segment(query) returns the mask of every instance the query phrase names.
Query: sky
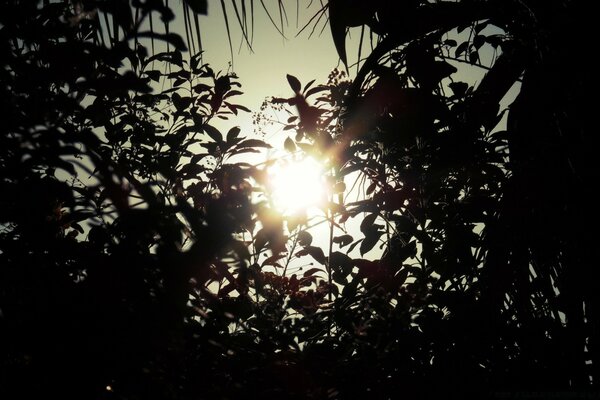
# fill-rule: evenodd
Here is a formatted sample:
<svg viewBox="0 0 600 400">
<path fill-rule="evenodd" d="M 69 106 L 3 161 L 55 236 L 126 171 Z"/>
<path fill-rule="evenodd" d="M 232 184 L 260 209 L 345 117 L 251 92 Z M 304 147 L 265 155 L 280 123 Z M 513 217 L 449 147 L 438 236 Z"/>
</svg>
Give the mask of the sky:
<svg viewBox="0 0 600 400">
<path fill-rule="evenodd" d="M 243 37 L 231 5 L 227 9 L 234 46 L 233 70 L 239 78 L 244 94 L 236 98 L 236 101 L 254 111 L 258 110 L 266 97 L 289 97 L 293 95 L 286 78 L 286 73 L 296 76 L 303 85 L 314 79 L 319 83 L 326 83 L 329 74 L 335 67 L 342 68 L 325 18 L 317 24 L 318 29 L 310 36 L 313 24 L 296 36 L 301 29 L 321 7 L 320 1 L 302 2 L 297 14 L 296 1 L 288 0 L 285 3 L 289 22 L 283 31 L 285 38 L 275 28 L 258 1 L 255 5 L 255 16 L 254 35 L 251 52 L 244 44 L 240 45 Z M 208 15 L 199 17 L 204 52 L 204 62 L 209 63 L 215 71 L 228 69 L 231 58 L 226 27 L 220 2 L 209 1 Z M 285 138 L 294 135 L 288 131 L 281 131 L 281 127 L 268 127 L 264 139 L 276 149 L 282 149 Z M 251 114 L 241 114 L 227 122 L 223 126 L 239 125 L 246 135 L 255 135 Z M 310 229 L 315 239 L 313 244 L 319 246 L 326 251 L 329 235 L 327 223 L 321 223 Z M 301 268 L 314 261 L 309 257 L 303 257 L 290 265 L 289 273 L 301 272 Z M 264 1 L 274 19 L 280 15 L 275 1 Z M 314 208 L 309 214 L 313 216 L 312 224 L 323 220 L 323 214 Z"/>
<path fill-rule="evenodd" d="M 287 24 L 284 20 L 284 38 L 270 20 L 261 3 L 266 5 L 271 16 L 277 21 L 279 17 L 278 2 L 271 0 L 255 2 L 254 23 L 254 33 L 251 50 L 246 46 L 231 2 L 211 0 L 208 4 L 208 15 L 200 17 L 200 28 L 204 53 L 203 60 L 216 71 L 228 71 L 231 66 L 239 78 L 244 94 L 236 98 L 236 102 L 249 108 L 254 112 L 259 110 L 265 98 L 272 96 L 277 97 L 291 97 L 292 93 L 286 78 L 286 74 L 294 75 L 304 84 L 314 79 L 319 83 L 326 83 L 328 75 L 336 67 L 342 69 L 330 32 L 326 19 L 322 18 L 316 25 L 316 30 L 310 35 L 315 23 L 311 23 L 304 31 L 298 33 L 321 8 L 321 1 L 305 1 L 283 0 L 287 13 Z M 226 122 L 214 121 L 216 126 L 225 130 L 233 126 L 240 126 L 244 135 L 253 136 L 256 130 L 252 123 L 252 114 L 242 113 Z M 467 66 L 463 63 L 455 63 L 460 72 L 453 78 L 474 85 L 483 77 L 485 70 Z M 283 143 L 286 138 L 294 135 L 288 131 L 281 131 L 281 127 L 273 127 L 262 137 L 275 148 L 283 150 Z M 359 31 L 355 28 L 347 39 L 346 46 L 350 62 L 356 59 Z M 325 250 L 329 234 L 327 224 L 320 224 L 317 229 L 310 230 L 319 245 Z M 177 17 L 172 25 L 175 31 L 186 38 L 180 5 L 172 5 Z M 233 60 L 230 51 L 227 29 L 221 4 L 225 4 L 233 46 Z M 504 100 L 502 106 L 506 107 L 511 103 L 518 90 L 516 87 Z M 355 235 L 356 227 L 346 226 L 356 239 L 361 237 L 360 233 Z M 350 73 L 351 78 L 356 69 L 352 67 Z M 461 36 L 456 34 L 456 38 L 460 43 Z"/>
<path fill-rule="evenodd" d="M 339 60 L 327 25 L 320 35 L 319 30 L 324 26 L 324 18 L 318 25 L 319 29 L 309 38 L 312 25 L 296 37 L 298 32 L 321 7 L 320 2 L 302 2 L 297 14 L 296 1 L 284 1 L 288 17 L 288 24 L 284 28 L 285 39 L 275 28 L 259 2 L 255 4 L 254 35 L 251 52 L 242 42 L 243 37 L 233 9 L 230 4 L 226 2 L 234 50 L 233 71 L 238 75 L 244 94 L 237 98 L 238 102 L 254 111 L 259 109 L 265 98 L 269 96 L 290 97 L 292 93 L 286 79 L 286 74 L 294 75 L 304 84 L 314 79 L 319 83 L 325 83 L 331 70 L 337 66 Z M 227 71 L 231 58 L 226 27 L 220 2 L 209 1 L 208 16 L 200 16 L 200 27 L 203 43 L 204 61 L 210 64 L 215 71 L 221 70 Z M 274 19 L 280 17 L 276 1 L 264 1 Z M 243 128 L 251 128 L 251 115 L 246 115 L 236 120 Z M 286 135 L 272 138 L 282 145 Z M 309 8 L 303 8 L 310 4 Z"/>
</svg>

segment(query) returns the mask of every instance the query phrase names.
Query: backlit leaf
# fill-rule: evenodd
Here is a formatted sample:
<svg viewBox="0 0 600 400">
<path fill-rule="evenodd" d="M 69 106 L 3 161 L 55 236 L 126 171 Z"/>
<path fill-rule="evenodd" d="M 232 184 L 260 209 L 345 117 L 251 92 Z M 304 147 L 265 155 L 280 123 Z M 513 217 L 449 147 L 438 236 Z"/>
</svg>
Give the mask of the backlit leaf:
<svg viewBox="0 0 600 400">
<path fill-rule="evenodd" d="M 174 46 L 176 50 L 182 51 L 186 51 L 187 47 L 183 39 L 178 34 L 172 33 L 167 33 L 165 34 L 148 31 L 144 32 L 137 33 L 137 37 L 146 37 L 154 39 L 162 40 Z"/>
<path fill-rule="evenodd" d="M 236 145 L 237 148 L 254 147 L 271 148 L 272 146 L 262 140 L 258 139 L 246 139 Z"/>
<path fill-rule="evenodd" d="M 208 1 L 206 0 L 184 0 L 196 14 L 198 14 L 207 15 L 208 7 Z"/>
<path fill-rule="evenodd" d="M 301 88 L 301 84 L 299 80 L 294 76 L 287 74 L 286 77 L 290 86 L 295 93 L 300 93 Z"/>
<path fill-rule="evenodd" d="M 237 139 L 241 130 L 239 127 L 232 127 L 228 132 L 226 138 L 227 143 L 231 143 L 236 139 Z"/>
<path fill-rule="evenodd" d="M 204 124 L 203 127 L 204 132 L 212 139 L 216 142 L 219 143 L 223 142 L 222 134 L 219 131 L 219 130 L 212 126 L 208 124 Z"/>
<path fill-rule="evenodd" d="M 360 246 L 360 251 L 361 255 L 363 255 L 370 251 L 378 242 L 380 238 L 383 234 L 385 232 L 381 231 L 376 231 L 374 230 L 365 235 L 365 237 Z"/>
<path fill-rule="evenodd" d="M 294 254 L 298 257 L 309 255 L 319 263 L 324 265 L 326 261 L 324 253 L 322 249 L 318 247 L 314 246 L 308 246 Z"/>
<path fill-rule="evenodd" d="M 296 151 L 297 150 L 296 146 L 294 142 L 291 138 L 288 137 L 284 142 L 284 149 L 289 152 L 292 153 Z"/>
<path fill-rule="evenodd" d="M 313 238 L 311 234 L 306 231 L 302 231 L 298 233 L 298 243 L 302 246 L 309 246 L 312 242 Z"/>
<path fill-rule="evenodd" d="M 346 235 L 337 236 L 332 239 L 333 242 L 337 244 L 339 244 L 340 247 L 344 247 L 348 245 L 353 241 L 353 237 L 351 235 L 345 234 Z"/>
<path fill-rule="evenodd" d="M 372 230 L 373 225 L 378 215 L 377 213 L 372 213 L 368 215 L 362 220 L 360 227 L 361 232 L 366 233 Z"/>
</svg>

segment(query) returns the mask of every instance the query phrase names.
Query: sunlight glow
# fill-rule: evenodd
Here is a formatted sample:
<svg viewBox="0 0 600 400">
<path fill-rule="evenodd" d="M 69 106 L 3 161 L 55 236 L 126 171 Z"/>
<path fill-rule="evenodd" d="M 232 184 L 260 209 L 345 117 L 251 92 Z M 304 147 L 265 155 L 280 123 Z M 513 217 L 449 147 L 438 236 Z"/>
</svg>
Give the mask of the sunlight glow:
<svg viewBox="0 0 600 400">
<path fill-rule="evenodd" d="M 326 196 L 323 174 L 323 166 L 312 158 L 308 157 L 301 160 L 282 161 L 270 167 L 269 172 L 270 191 L 275 208 L 282 213 L 292 213 L 323 204 Z"/>
</svg>

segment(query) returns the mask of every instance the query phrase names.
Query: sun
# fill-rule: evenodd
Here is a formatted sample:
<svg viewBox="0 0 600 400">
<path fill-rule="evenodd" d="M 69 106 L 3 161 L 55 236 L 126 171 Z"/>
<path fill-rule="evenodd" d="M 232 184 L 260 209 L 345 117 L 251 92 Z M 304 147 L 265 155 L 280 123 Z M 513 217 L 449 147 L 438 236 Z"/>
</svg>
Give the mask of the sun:
<svg viewBox="0 0 600 400">
<path fill-rule="evenodd" d="M 324 166 L 310 156 L 299 160 L 280 160 L 268 169 L 270 193 L 274 207 L 280 212 L 285 214 L 298 212 L 313 207 L 323 204 L 326 198 L 326 193 L 324 179 Z"/>
</svg>

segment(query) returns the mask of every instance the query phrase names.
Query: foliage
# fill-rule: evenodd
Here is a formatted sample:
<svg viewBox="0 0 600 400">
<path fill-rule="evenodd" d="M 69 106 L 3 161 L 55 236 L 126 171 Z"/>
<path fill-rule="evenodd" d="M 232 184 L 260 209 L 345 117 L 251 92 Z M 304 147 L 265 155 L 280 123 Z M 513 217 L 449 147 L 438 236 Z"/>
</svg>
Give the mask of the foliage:
<svg viewBox="0 0 600 400">
<path fill-rule="evenodd" d="M 1 105 L 4 115 L 0 147 L 2 208 L 0 230 L 0 393 L 11 399 L 56 395 L 69 398 L 359 398 L 434 397 L 458 392 L 492 396 L 529 391 L 585 391 L 597 386 L 597 285 L 592 278 L 592 239 L 584 227 L 593 213 L 587 182 L 595 178 L 586 106 L 580 91 L 591 71 L 571 63 L 571 46 L 585 29 L 583 7 L 569 3 L 521 1 L 403 2 L 400 12 L 392 2 L 328 2 L 330 28 L 341 59 L 346 63 L 344 43 L 347 27 L 361 26 L 377 39 L 352 81 L 337 69 L 323 86 L 287 75 L 292 97 L 272 99 L 273 107 L 291 112 L 284 129 L 295 133 L 283 143 L 286 151 L 318 158 L 327 166 L 328 202 L 321 208 L 330 233 L 328 249 L 317 246 L 306 215 L 280 215 L 268 204 L 268 163 L 251 165 L 238 156 L 271 147 L 262 140 L 247 137 L 235 126 L 224 132 L 219 122 L 250 110 L 234 102 L 241 91 L 235 75 L 216 73 L 175 33 L 139 32 L 143 20 L 158 12 L 166 21 L 173 15 L 162 2 L 147 1 L 132 10 L 118 2 L 99 2 L 100 11 L 111 14 L 125 34 L 107 43 L 98 40 L 92 6 L 67 3 L 3 3 L 0 10 Z M 459 80 L 461 67 L 486 69 L 479 84 Z M 509 110 L 499 106 L 514 83 L 522 86 Z M 293 261 L 313 264 L 300 275 L 287 273 Z M 167 52 L 147 51 L 157 40 L 170 44 Z M 205 12 L 206 1 L 186 1 L 195 12 Z M 569 78 L 558 82 L 553 77 L 566 70 Z M 357 232 L 345 227 L 357 219 Z"/>
<path fill-rule="evenodd" d="M 25 398 L 54 392 L 95 399 L 113 385 L 122 397 L 174 398 L 187 375 L 174 375 L 184 361 L 188 333 L 183 322 L 193 317 L 187 305 L 189 292 L 217 274 L 221 257 L 239 252 L 231 235 L 252 219 L 248 178 L 257 171 L 242 163 L 229 162 L 232 157 L 268 146 L 260 140 L 244 138 L 236 126 L 224 135 L 211 123 L 216 118 L 226 118 L 248 109 L 233 102 L 240 93 L 236 76 L 216 74 L 195 55 L 186 61 L 179 50 L 148 55 L 145 47 L 132 37 L 106 47 L 89 39 L 90 25 L 84 20 L 73 21 L 79 11 L 66 3 L 51 3 L 39 9 L 33 2 L 30 7 L 4 5 L 2 25 L 2 103 L 4 119 L 1 138 L 2 194 L 1 270 L 2 350 L 2 391 L 20 391 Z M 151 91 L 166 81 L 169 89 Z M 162 39 L 173 41 L 182 40 L 174 36 Z"/>
</svg>

